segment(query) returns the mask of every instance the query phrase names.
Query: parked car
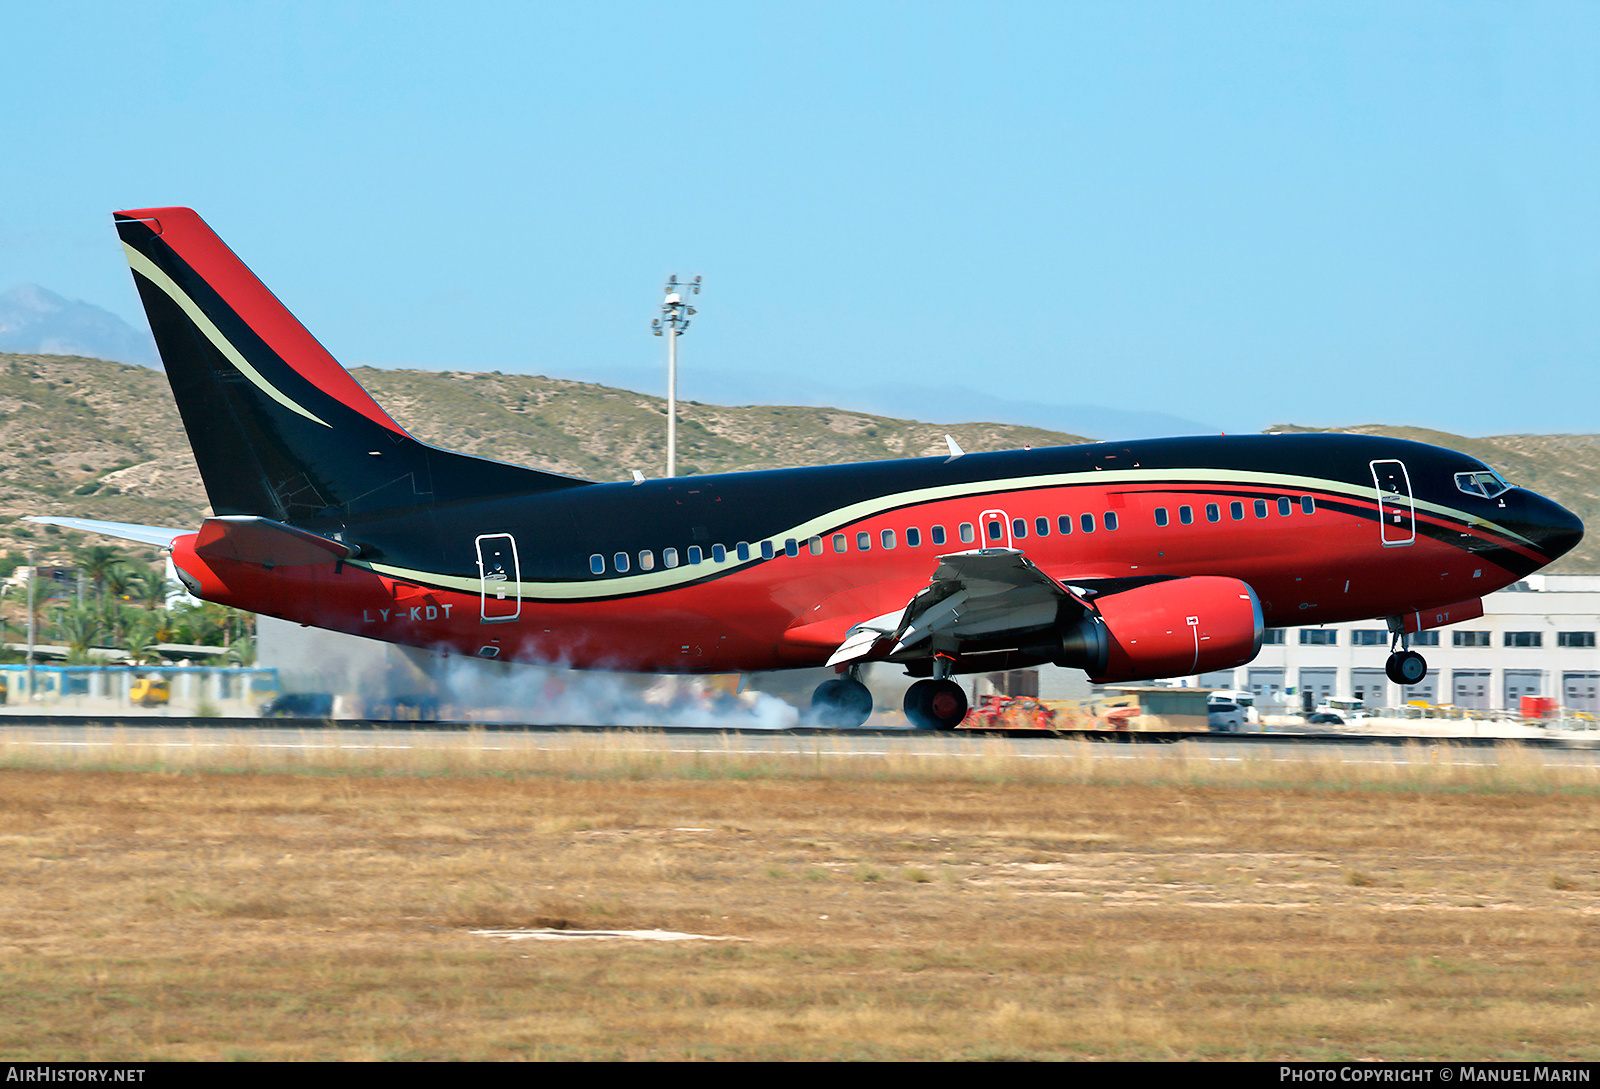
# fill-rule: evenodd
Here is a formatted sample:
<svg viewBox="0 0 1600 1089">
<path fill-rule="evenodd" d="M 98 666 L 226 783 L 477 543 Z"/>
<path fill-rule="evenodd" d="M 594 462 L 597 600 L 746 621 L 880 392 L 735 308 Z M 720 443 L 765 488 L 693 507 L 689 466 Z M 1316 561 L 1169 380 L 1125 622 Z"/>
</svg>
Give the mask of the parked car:
<svg viewBox="0 0 1600 1089">
<path fill-rule="evenodd" d="M 324 719 L 332 717 L 334 696 L 329 693 L 286 693 L 278 695 L 270 702 L 260 705 L 260 717 L 311 718 Z"/>
<path fill-rule="evenodd" d="M 130 689 L 129 697 L 132 702 L 143 707 L 166 706 L 170 701 L 170 681 L 162 677 L 152 675 L 135 679 Z"/>
<path fill-rule="evenodd" d="M 1219 700 L 1213 697 L 1208 700 L 1207 708 L 1210 730 L 1214 732 L 1241 732 L 1246 721 L 1246 712 L 1239 704 L 1230 700 Z"/>
</svg>

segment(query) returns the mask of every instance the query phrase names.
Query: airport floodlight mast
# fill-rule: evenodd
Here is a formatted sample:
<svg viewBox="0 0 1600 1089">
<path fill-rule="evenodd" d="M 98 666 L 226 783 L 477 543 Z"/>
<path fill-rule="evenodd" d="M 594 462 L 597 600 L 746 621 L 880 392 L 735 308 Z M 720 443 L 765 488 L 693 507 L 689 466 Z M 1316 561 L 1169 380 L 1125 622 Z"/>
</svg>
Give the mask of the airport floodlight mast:
<svg viewBox="0 0 1600 1089">
<path fill-rule="evenodd" d="M 684 301 L 683 293 L 699 294 L 703 277 L 696 276 L 692 282 L 679 283 L 674 273 L 664 286 L 665 298 L 661 306 L 662 316 L 651 323 L 654 335 L 668 337 L 667 452 L 666 477 L 675 477 L 676 449 L 676 403 L 677 379 L 676 341 L 687 329 L 696 310 Z"/>
</svg>

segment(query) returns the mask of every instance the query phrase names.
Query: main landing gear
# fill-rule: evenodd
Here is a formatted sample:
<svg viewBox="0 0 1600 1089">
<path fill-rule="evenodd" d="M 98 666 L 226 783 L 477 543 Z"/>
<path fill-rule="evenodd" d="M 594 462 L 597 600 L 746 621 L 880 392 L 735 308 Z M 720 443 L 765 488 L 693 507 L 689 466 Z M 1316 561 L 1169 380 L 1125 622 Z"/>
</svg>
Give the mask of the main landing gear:
<svg viewBox="0 0 1600 1089">
<path fill-rule="evenodd" d="M 855 669 L 851 669 L 847 676 L 826 681 L 813 692 L 811 708 L 818 724 L 827 728 L 850 729 L 861 727 L 870 716 L 873 708 L 872 695 L 866 686 L 857 678 Z"/>
<path fill-rule="evenodd" d="M 955 728 L 967 714 L 968 706 L 966 694 L 959 684 L 950 679 L 954 663 L 953 659 L 944 654 L 935 654 L 933 664 L 934 678 L 917 681 L 906 692 L 903 705 L 906 716 L 914 728 L 947 730 Z"/>
<path fill-rule="evenodd" d="M 1396 620 L 1392 618 L 1390 622 L 1392 635 L 1391 644 L 1392 652 L 1386 663 L 1386 674 L 1391 681 L 1402 686 L 1410 686 L 1418 683 L 1427 676 L 1428 668 L 1423 655 L 1409 649 L 1409 640 L 1403 630 L 1396 630 Z"/>
<path fill-rule="evenodd" d="M 905 693 L 903 708 L 908 719 L 917 729 L 954 729 L 966 715 L 969 706 L 966 694 L 959 684 L 949 679 L 924 679 L 914 683 Z"/>
<path fill-rule="evenodd" d="M 964 718 L 968 709 L 967 697 L 961 686 L 949 677 L 951 662 L 938 658 L 935 662 L 935 678 L 917 681 L 907 690 L 903 706 L 908 720 L 916 729 L 954 729 Z M 856 729 L 866 722 L 874 708 L 871 693 L 859 679 L 857 669 L 851 669 L 846 675 L 823 683 L 814 691 L 811 707 L 814 720 L 820 726 L 839 729 Z"/>
</svg>

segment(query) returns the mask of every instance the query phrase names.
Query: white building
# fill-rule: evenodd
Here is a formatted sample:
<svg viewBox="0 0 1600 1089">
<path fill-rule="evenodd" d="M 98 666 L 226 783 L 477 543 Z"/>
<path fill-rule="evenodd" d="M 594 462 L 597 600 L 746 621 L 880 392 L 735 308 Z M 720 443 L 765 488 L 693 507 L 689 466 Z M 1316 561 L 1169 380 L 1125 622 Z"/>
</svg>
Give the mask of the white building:
<svg viewBox="0 0 1600 1089">
<path fill-rule="evenodd" d="M 1535 575 L 1484 599 L 1484 617 L 1411 637 L 1411 646 L 1426 657 L 1430 671 L 1420 684 L 1403 688 L 1387 680 L 1384 667 L 1389 651 L 1389 635 L 1382 620 L 1308 628 L 1271 629 L 1259 655 L 1249 665 L 1190 678 L 1188 683 L 1205 687 L 1249 689 L 1264 710 L 1294 710 L 1333 698 L 1360 699 L 1369 707 L 1399 707 L 1413 699 L 1477 710 L 1518 710 L 1522 696 L 1554 697 L 1567 711 L 1600 713 L 1600 575 Z"/>
</svg>

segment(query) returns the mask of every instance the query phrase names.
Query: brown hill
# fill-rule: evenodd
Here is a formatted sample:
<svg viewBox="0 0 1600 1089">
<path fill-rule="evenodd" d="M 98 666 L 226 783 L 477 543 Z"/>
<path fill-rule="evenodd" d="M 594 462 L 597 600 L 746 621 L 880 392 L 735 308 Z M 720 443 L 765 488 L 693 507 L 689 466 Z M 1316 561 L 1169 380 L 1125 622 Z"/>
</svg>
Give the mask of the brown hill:
<svg viewBox="0 0 1600 1089">
<path fill-rule="evenodd" d="M 19 522 L 22 515 L 56 514 L 177 526 L 195 526 L 206 511 L 205 499 L 164 375 L 151 369 L 80 357 L 0 354 L 0 552 L 37 547 L 40 564 L 61 558 L 76 535 Z M 635 468 L 653 477 L 663 470 L 665 442 L 663 398 L 543 376 L 357 368 L 354 375 L 413 435 L 438 445 L 510 462 L 597 479 L 623 479 Z M 681 402 L 678 469 L 688 474 L 943 454 L 946 432 L 971 451 L 1081 442 L 1079 436 L 995 423 L 931 424 L 828 408 L 764 406 L 730 407 Z M 1475 454 L 1508 477 L 1563 502 L 1592 525 L 1600 521 L 1600 435 L 1465 437 L 1416 429 L 1375 425 L 1341 430 L 1417 439 Z M 1592 536 L 1552 570 L 1600 573 L 1600 537 Z"/>
</svg>

